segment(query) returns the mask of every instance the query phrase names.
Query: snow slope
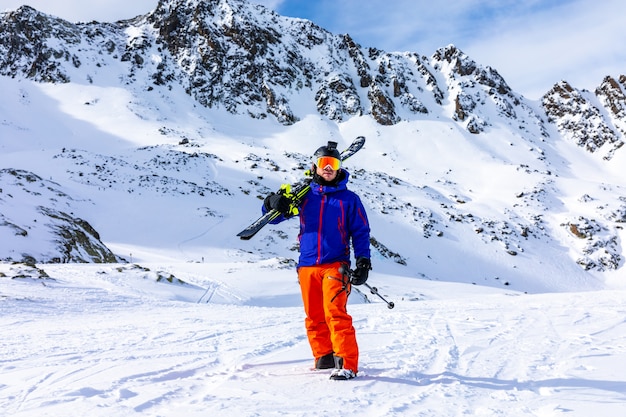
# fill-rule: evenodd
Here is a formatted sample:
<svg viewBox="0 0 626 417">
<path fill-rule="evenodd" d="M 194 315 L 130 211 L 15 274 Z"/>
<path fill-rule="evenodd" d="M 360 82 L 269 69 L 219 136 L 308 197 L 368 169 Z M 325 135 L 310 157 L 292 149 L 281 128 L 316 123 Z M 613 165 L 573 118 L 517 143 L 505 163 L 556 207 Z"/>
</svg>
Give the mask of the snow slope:
<svg viewBox="0 0 626 417">
<path fill-rule="evenodd" d="M 329 415 L 406 416 L 618 416 L 626 412 L 626 293 L 618 290 L 589 292 L 529 295 L 465 284 L 439 283 L 380 274 L 371 280 L 397 306 L 392 310 L 375 298 L 368 304 L 355 292 L 350 306 L 361 349 L 361 372 L 356 380 L 344 382 L 329 381 L 327 371 L 311 371 L 312 361 L 303 328 L 303 317 L 293 270 L 277 267 L 278 259 L 254 264 L 226 263 L 162 265 L 152 264 L 140 268 L 129 265 L 46 265 L 41 267 L 51 278 L 1 278 L 0 313 L 0 407 L 7 416 L 247 416 L 322 416 Z M 155 277 L 173 271 L 188 285 L 156 282 Z M 17 266 L 0 265 L 3 273 L 38 276 Z"/>
</svg>

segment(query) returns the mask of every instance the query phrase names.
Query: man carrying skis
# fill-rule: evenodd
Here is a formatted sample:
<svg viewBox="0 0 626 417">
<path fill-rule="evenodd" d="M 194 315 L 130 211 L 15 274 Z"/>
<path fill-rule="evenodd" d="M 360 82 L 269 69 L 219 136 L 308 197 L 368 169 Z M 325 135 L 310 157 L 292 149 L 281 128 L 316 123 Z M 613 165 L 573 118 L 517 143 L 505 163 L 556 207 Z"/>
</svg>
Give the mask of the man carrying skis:
<svg viewBox="0 0 626 417">
<path fill-rule="evenodd" d="M 341 167 L 341 157 L 333 141 L 315 151 L 311 172 L 313 176 L 310 185 L 311 190 L 306 194 L 297 208 L 293 207 L 291 200 L 286 195 L 273 193 L 264 199 L 263 211 L 278 210 L 282 215 L 273 221 L 274 225 L 297 214 L 300 218 L 300 231 L 299 235 L 300 251 L 298 275 L 306 317 L 305 326 L 317 369 L 334 369 L 330 378 L 336 380 L 348 380 L 356 377 L 358 370 L 358 347 L 351 317 L 346 308 L 351 285 L 361 285 L 366 282 L 371 265 L 370 258 L 370 228 L 365 210 L 359 197 L 347 188 L 349 173 Z M 350 263 L 350 243 L 353 249 L 356 265 L 351 281 L 347 273 Z"/>
</svg>

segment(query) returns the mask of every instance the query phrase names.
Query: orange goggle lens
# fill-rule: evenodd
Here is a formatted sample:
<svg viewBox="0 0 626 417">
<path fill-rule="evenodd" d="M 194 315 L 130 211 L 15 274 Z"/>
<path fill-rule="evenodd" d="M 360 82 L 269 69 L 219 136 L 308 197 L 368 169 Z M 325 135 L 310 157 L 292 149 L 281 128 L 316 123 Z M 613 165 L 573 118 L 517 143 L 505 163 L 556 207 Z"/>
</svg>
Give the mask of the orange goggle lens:
<svg viewBox="0 0 626 417">
<path fill-rule="evenodd" d="M 338 159 L 333 157 L 326 156 L 324 157 L 317 158 L 316 162 L 316 166 L 320 168 L 325 169 L 328 167 L 333 170 L 339 170 L 339 169 L 341 165 L 341 160 Z"/>
</svg>

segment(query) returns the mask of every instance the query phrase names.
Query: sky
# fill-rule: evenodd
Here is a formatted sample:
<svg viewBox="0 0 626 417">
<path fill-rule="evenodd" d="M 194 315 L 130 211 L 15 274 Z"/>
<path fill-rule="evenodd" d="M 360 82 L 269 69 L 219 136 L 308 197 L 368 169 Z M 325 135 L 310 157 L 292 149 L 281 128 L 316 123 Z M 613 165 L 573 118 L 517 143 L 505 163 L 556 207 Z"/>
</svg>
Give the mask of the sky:
<svg viewBox="0 0 626 417">
<path fill-rule="evenodd" d="M 440 47 L 454 44 L 481 65 L 493 67 L 502 75 L 513 90 L 531 99 L 537 99 L 562 79 L 570 82 L 574 87 L 593 91 L 608 74 L 615 77 L 626 73 L 626 26 L 622 23 L 626 12 L 626 3 L 621 0 L 489 0 L 470 0 L 435 2 L 428 0 L 253 0 L 274 10 L 281 15 L 308 19 L 333 33 L 348 33 L 362 46 L 378 48 L 388 52 L 408 51 L 430 56 Z M 129 18 L 151 11 L 157 6 L 158 0 L 61 0 L 0 0 L 0 10 L 12 9 L 27 4 L 41 11 L 72 21 L 112 21 Z"/>
</svg>

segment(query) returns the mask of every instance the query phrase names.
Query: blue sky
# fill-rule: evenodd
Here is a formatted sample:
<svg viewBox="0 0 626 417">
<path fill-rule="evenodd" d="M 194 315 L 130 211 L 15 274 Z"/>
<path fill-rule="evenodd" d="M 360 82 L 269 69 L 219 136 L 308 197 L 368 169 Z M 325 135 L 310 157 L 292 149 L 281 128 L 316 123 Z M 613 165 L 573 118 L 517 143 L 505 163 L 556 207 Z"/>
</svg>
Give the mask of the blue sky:
<svg viewBox="0 0 626 417">
<path fill-rule="evenodd" d="M 595 89 L 606 75 L 618 76 L 626 73 L 626 23 L 626 3 L 622 0 L 428 0 L 252 0 L 252 2 L 265 5 L 281 15 L 308 19 L 333 33 L 348 33 L 363 46 L 371 46 L 387 51 L 409 51 L 431 56 L 438 48 L 451 44 L 456 45 L 481 65 L 494 67 L 513 89 L 531 99 L 537 99 L 563 78 L 579 89 Z M 72 21 L 87 20 L 114 21 L 145 13 L 155 8 L 158 0 L 0 0 L 0 10 L 17 7 L 25 3 L 37 9 Z"/>
</svg>

